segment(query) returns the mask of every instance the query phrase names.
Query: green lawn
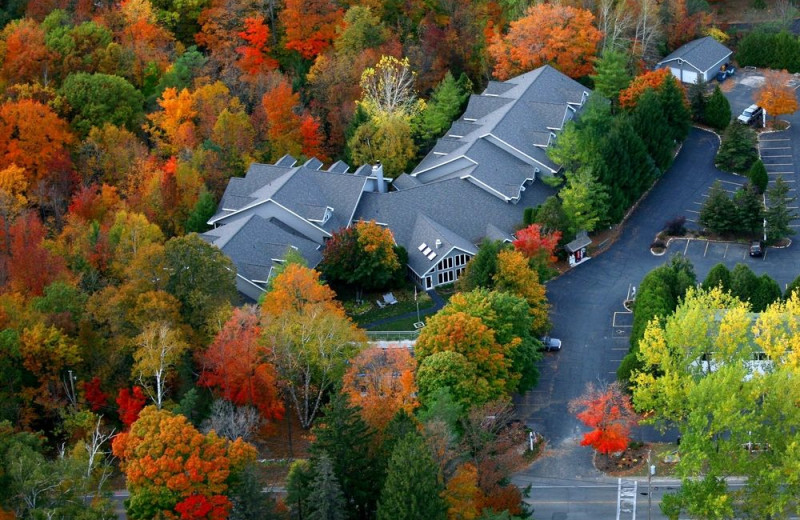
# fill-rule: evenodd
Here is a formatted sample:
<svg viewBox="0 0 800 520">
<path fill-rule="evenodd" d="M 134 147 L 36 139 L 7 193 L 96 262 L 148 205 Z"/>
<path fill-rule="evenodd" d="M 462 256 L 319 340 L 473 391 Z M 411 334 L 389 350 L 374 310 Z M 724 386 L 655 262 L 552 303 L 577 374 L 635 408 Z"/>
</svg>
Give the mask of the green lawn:
<svg viewBox="0 0 800 520">
<path fill-rule="evenodd" d="M 417 307 L 414 297 L 414 290 L 412 286 L 401 289 L 391 291 L 399 302 L 394 305 L 390 305 L 380 308 L 375 300 L 381 300 L 385 292 L 381 293 L 366 293 L 361 297 L 364 301 L 363 306 L 369 306 L 368 310 L 359 313 L 353 312 L 349 314 L 356 324 L 361 326 L 371 322 L 416 311 Z M 433 306 L 433 302 L 427 294 L 423 291 L 417 291 L 417 295 L 420 311 Z M 416 317 L 408 323 L 409 327 L 405 329 L 396 329 L 392 323 L 391 328 L 381 327 L 381 330 L 413 330 L 413 324 L 416 320 Z M 351 305 L 345 300 L 345 307 L 350 309 Z M 403 320 L 404 323 L 409 320 Z"/>
</svg>

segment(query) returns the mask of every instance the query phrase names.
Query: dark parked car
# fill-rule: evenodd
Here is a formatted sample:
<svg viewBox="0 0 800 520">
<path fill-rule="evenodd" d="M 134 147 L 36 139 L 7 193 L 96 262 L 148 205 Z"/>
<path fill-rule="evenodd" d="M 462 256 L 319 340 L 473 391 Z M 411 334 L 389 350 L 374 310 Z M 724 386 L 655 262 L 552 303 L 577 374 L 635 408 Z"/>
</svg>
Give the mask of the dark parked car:
<svg viewBox="0 0 800 520">
<path fill-rule="evenodd" d="M 559 339 L 548 336 L 541 337 L 541 339 L 543 350 L 548 351 L 557 351 L 561 349 L 561 340 Z"/>
<path fill-rule="evenodd" d="M 763 244 L 759 241 L 755 241 L 751 243 L 749 250 L 749 255 L 752 257 L 762 257 L 764 253 Z"/>
</svg>

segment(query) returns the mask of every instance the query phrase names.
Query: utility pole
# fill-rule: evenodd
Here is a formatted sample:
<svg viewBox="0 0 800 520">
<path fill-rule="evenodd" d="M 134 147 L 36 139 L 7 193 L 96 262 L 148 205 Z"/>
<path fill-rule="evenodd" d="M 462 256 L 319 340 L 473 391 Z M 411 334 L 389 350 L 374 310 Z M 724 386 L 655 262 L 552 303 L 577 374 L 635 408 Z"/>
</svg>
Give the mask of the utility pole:
<svg viewBox="0 0 800 520">
<path fill-rule="evenodd" d="M 651 465 L 651 451 L 649 448 L 648 453 L 647 461 L 648 467 L 648 520 L 651 520 L 652 502 L 652 490 L 651 485 L 652 477 L 655 473 L 655 465 Z"/>
</svg>

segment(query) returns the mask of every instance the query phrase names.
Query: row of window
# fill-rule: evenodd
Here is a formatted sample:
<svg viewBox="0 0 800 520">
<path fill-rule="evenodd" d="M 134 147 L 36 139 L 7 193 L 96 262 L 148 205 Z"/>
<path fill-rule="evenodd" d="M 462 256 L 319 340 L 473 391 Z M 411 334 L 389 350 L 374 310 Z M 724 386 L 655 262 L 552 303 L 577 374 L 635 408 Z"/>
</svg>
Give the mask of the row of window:
<svg viewBox="0 0 800 520">
<path fill-rule="evenodd" d="M 438 274 L 438 284 L 443 284 L 452 282 L 458 279 L 461 275 L 465 269 L 463 268 L 457 268 L 455 271 L 451 270 L 440 272 Z"/>
<path fill-rule="evenodd" d="M 437 270 L 451 269 L 455 266 L 458 267 L 466 265 L 469 259 L 469 255 L 465 254 L 459 254 L 452 257 L 449 257 L 442 260 L 437 264 Z"/>
</svg>

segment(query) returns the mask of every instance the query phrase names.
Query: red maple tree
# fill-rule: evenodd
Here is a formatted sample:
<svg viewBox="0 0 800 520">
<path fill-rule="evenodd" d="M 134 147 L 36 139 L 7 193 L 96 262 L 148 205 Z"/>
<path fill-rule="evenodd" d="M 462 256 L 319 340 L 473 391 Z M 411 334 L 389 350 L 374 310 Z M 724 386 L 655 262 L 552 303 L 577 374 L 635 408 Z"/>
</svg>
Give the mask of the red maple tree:
<svg viewBox="0 0 800 520">
<path fill-rule="evenodd" d="M 631 429 L 638 423 L 638 417 L 632 407 L 630 398 L 622 389 L 619 383 L 615 382 L 603 387 L 598 387 L 589 382 L 583 395 L 570 403 L 570 411 L 576 414 L 577 418 L 590 427 L 594 429 L 584 435 L 581 445 L 590 446 L 598 452 L 604 454 L 623 452 L 629 446 Z"/>
<path fill-rule="evenodd" d="M 237 66 L 246 74 L 253 77 L 270 70 L 273 70 L 278 67 L 278 61 L 269 56 L 270 49 L 268 45 L 270 37 L 270 30 L 262 18 L 254 17 L 244 19 L 244 24 L 245 30 L 238 34 L 247 44 L 236 48 L 236 52 L 242 57 L 237 62 Z"/>
<path fill-rule="evenodd" d="M 264 350 L 259 344 L 261 329 L 258 324 L 258 317 L 252 306 L 234 310 L 232 316 L 225 324 L 209 348 L 199 355 L 199 362 L 204 368 L 198 383 L 202 386 L 214 388 L 221 397 L 237 405 L 253 405 L 267 419 L 279 420 L 283 417 L 284 407 L 278 394 L 277 383 L 277 375 L 274 367 L 263 360 Z"/>
<path fill-rule="evenodd" d="M 100 389 L 101 383 L 100 378 L 96 376 L 87 382 L 82 382 L 82 390 L 83 388 L 85 398 L 90 407 L 91 411 L 97 412 L 103 409 L 107 403 L 109 395 Z"/>
<path fill-rule="evenodd" d="M 540 224 L 531 224 L 531 225 L 517 232 L 517 240 L 513 241 L 513 245 L 516 250 L 521 252 L 529 259 L 541 259 L 547 262 L 554 263 L 557 259 L 554 253 L 559 241 L 561 238 L 561 231 L 556 231 L 549 234 L 543 234 Z"/>
<path fill-rule="evenodd" d="M 132 392 L 126 388 L 121 389 L 116 400 L 119 407 L 119 413 L 120 419 L 125 426 L 129 427 L 136 422 L 143 407 L 147 399 L 140 386 L 134 386 Z"/>
</svg>

